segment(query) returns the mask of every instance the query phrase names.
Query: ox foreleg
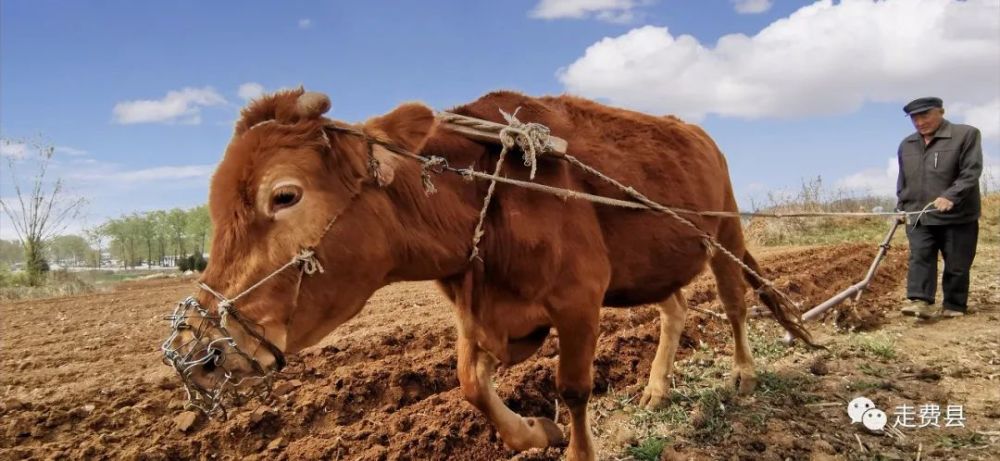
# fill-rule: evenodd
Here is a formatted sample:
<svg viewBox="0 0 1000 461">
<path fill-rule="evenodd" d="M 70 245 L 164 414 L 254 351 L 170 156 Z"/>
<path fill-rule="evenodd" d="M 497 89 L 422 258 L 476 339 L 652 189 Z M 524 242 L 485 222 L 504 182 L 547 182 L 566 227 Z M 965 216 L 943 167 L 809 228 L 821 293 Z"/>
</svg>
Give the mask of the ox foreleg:
<svg viewBox="0 0 1000 461">
<path fill-rule="evenodd" d="M 457 365 L 460 384 L 464 396 L 471 404 L 484 413 L 497 429 L 501 438 L 507 447 L 519 451 L 535 448 L 542 448 L 563 443 L 563 434 L 554 422 L 545 418 L 524 418 L 508 408 L 495 392 L 492 379 L 497 361 L 493 356 L 478 346 L 474 340 L 460 333 L 457 343 L 458 361 Z"/>
<path fill-rule="evenodd" d="M 659 341 L 655 357 L 652 364 L 649 379 L 639 403 L 640 406 L 650 410 L 654 410 L 663 407 L 668 401 L 673 365 L 681 334 L 684 328 L 687 308 L 685 298 L 679 289 L 675 294 L 658 305 L 660 312 L 660 332 Z"/>
<path fill-rule="evenodd" d="M 596 460 L 596 451 L 591 433 L 587 409 L 593 385 L 593 364 L 599 332 L 599 320 L 600 298 L 592 300 L 573 302 L 553 303 L 551 315 L 555 326 L 559 334 L 559 359 L 556 384 L 560 397 L 568 408 L 571 418 L 570 438 L 566 459 L 571 461 Z"/>
</svg>

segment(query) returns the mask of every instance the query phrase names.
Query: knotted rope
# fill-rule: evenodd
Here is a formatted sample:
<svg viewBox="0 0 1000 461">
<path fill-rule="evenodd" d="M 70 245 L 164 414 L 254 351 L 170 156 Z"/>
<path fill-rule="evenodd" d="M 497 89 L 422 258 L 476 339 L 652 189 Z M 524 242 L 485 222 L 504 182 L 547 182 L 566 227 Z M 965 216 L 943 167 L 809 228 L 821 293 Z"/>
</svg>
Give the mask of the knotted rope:
<svg viewBox="0 0 1000 461">
<path fill-rule="evenodd" d="M 308 275 L 325 272 L 323 266 L 316 257 L 313 249 L 302 249 L 299 253 L 293 256 L 291 260 L 232 298 L 228 298 L 221 293 L 215 290 L 203 282 L 199 282 L 199 287 L 212 294 L 218 299 L 220 314 L 224 318 L 230 307 L 234 305 L 236 301 L 240 299 L 293 265 L 300 264 L 301 270 L 301 274 Z"/>
<path fill-rule="evenodd" d="M 537 159 L 539 155 L 548 152 L 550 148 L 549 140 L 550 130 L 547 126 L 533 122 L 525 123 L 518 120 L 516 116 L 521 107 L 518 107 L 511 115 L 500 109 L 500 112 L 506 121 L 508 125 L 499 132 L 500 140 L 505 149 L 509 149 L 515 146 L 519 147 L 524 155 L 523 161 L 525 166 L 530 168 L 529 179 L 534 180 L 537 169 Z"/>
<path fill-rule="evenodd" d="M 478 245 L 484 234 L 483 228 L 486 215 L 496 187 L 497 181 L 491 180 L 479 214 L 479 218 L 473 234 L 472 243 L 472 250 L 468 260 L 471 261 L 479 257 L 479 250 Z M 502 148 L 493 172 L 493 176 L 499 176 L 502 166 L 509 148 L 513 143 L 509 145 L 505 142 Z"/>
<path fill-rule="evenodd" d="M 446 160 L 442 157 L 435 156 L 426 159 L 422 162 L 421 175 L 421 179 L 422 185 L 427 196 L 435 194 L 437 190 L 431 178 L 431 172 L 440 173 L 441 169 L 446 165 Z"/>
</svg>

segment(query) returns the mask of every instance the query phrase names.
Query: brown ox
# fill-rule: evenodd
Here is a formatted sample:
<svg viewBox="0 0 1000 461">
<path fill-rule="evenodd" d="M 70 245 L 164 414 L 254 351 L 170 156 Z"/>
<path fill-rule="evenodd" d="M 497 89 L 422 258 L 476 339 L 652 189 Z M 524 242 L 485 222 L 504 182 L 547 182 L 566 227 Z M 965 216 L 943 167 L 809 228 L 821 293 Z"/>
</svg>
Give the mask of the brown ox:
<svg viewBox="0 0 1000 461">
<path fill-rule="evenodd" d="M 712 254 L 692 230 L 663 215 L 563 199 L 500 184 L 487 215 L 480 262 L 469 264 L 471 241 L 487 185 L 448 174 L 433 176 L 438 193 L 425 195 L 419 162 L 402 157 L 322 116 L 330 105 L 325 96 L 296 90 L 266 96 L 246 108 L 212 182 L 209 202 L 214 228 L 211 262 L 202 280 L 220 292 L 233 295 L 260 280 L 304 247 L 314 246 L 325 271 L 299 280 L 295 271 L 287 271 L 262 285 L 238 303 L 242 317 L 261 326 L 267 339 L 283 351 L 291 354 L 315 343 L 358 313 L 375 290 L 399 280 L 436 280 L 455 306 L 458 332 L 458 373 L 464 396 L 493 422 L 507 446 L 517 450 L 562 443 L 562 432 L 550 419 L 521 417 L 505 406 L 492 387 L 491 376 L 497 363 L 512 364 L 531 356 L 554 326 L 559 338 L 558 392 L 571 414 L 568 459 L 595 459 L 586 409 L 592 386 L 592 368 L 601 306 L 660 305 L 661 337 L 641 403 L 652 408 L 664 404 L 674 355 L 687 310 L 680 289 L 710 265 L 735 338 L 734 376 L 742 393 L 753 389 L 756 375 L 746 335 L 743 269 L 719 253 Z M 510 112 L 520 107 L 519 119 L 548 125 L 553 134 L 568 140 L 571 154 L 663 204 L 698 210 L 737 210 L 724 156 L 703 130 L 673 117 L 654 117 L 568 96 L 534 98 L 511 92 L 494 92 L 453 112 L 502 123 L 498 108 Z M 433 112 L 421 104 L 404 104 L 390 113 L 352 127 L 373 138 L 388 141 L 411 152 L 445 157 L 453 165 L 493 171 L 499 148 L 437 127 Z M 549 185 L 620 198 L 625 195 L 557 158 L 542 157 L 535 181 Z M 745 247 L 739 219 L 705 217 L 693 221 L 751 267 L 758 267 Z M 763 298 L 780 322 L 803 337 L 807 334 L 768 295 Z M 527 179 L 528 172 L 515 152 L 502 169 L 507 177 Z M 265 367 L 275 367 L 276 358 L 265 348 L 255 348 L 255 358 Z M 198 300 L 207 307 L 215 304 L 213 297 L 201 292 Z M 252 341 L 244 331 L 237 331 L 236 342 Z M 332 217 L 338 218 L 324 238 L 323 229 Z"/>
</svg>

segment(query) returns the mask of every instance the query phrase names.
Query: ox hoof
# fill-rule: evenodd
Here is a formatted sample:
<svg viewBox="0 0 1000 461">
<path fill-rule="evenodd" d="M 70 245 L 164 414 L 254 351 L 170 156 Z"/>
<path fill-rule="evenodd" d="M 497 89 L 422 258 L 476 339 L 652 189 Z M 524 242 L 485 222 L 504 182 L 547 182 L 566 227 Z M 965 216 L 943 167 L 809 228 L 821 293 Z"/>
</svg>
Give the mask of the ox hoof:
<svg viewBox="0 0 1000 461">
<path fill-rule="evenodd" d="M 541 431 L 547 443 L 541 448 L 553 446 L 563 446 L 566 442 L 562 431 L 558 425 L 553 421 L 547 418 L 541 417 L 532 417 L 528 418 L 524 418 L 527 425 L 534 432 Z"/>
<path fill-rule="evenodd" d="M 644 390 L 639 402 L 639 407 L 651 411 L 658 410 L 667 407 L 670 402 L 668 394 L 660 390 L 654 390 L 647 386 Z"/>
<path fill-rule="evenodd" d="M 734 371 L 731 379 L 733 387 L 739 395 L 744 396 L 753 393 L 757 385 L 757 380 L 755 374 L 752 372 L 744 372 Z"/>
</svg>

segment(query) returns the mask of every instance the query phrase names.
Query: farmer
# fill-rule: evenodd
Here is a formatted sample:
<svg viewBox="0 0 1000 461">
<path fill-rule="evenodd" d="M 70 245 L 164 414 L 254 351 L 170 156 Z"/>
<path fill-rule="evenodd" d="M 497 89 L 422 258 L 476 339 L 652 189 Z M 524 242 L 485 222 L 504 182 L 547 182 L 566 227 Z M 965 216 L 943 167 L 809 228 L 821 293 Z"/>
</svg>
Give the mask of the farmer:
<svg viewBox="0 0 1000 461">
<path fill-rule="evenodd" d="M 980 212 L 980 194 L 979 181 L 983 162 L 980 131 L 975 127 L 952 123 L 945 119 L 942 98 L 927 97 L 914 100 L 903 107 L 917 131 L 904 139 L 898 149 L 897 209 L 908 212 L 919 212 L 927 209 L 928 213 L 908 215 L 906 229 L 910 251 L 907 285 L 907 302 L 901 313 L 927 319 L 939 313 L 934 306 L 937 283 L 937 262 L 939 251 L 944 259 L 942 283 L 943 299 L 940 315 L 944 317 L 958 317 L 966 314 L 970 277 L 970 269 L 976 250 Z"/>
</svg>

